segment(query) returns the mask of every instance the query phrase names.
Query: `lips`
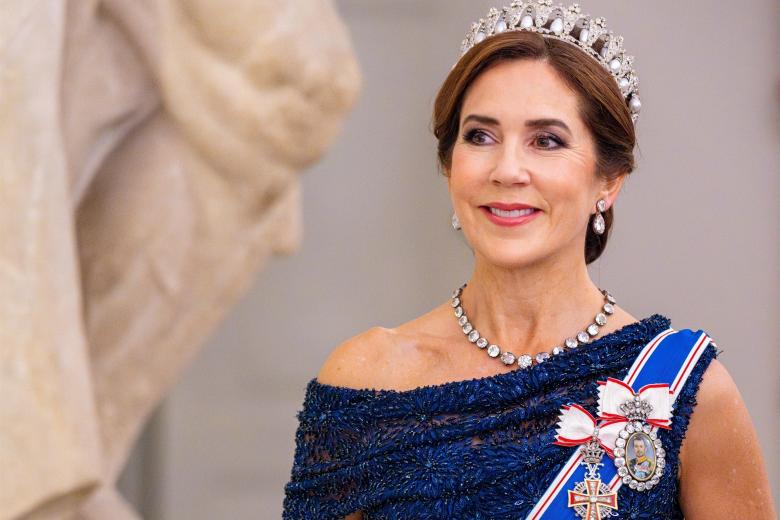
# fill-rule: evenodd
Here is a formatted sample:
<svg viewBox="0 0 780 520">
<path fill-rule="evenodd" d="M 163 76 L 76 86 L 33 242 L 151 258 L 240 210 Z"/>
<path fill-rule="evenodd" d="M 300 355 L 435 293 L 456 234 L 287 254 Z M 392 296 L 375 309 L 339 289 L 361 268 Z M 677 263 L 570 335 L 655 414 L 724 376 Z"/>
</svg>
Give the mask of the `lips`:
<svg viewBox="0 0 780 520">
<path fill-rule="evenodd" d="M 504 210 L 491 208 L 487 208 L 492 214 L 504 217 L 518 217 L 532 214 L 537 209 L 531 208 L 516 209 L 510 210 Z"/>
<path fill-rule="evenodd" d="M 524 224 L 536 218 L 541 213 L 541 210 L 522 204 L 511 204 L 522 207 L 505 210 L 493 207 L 498 211 L 494 212 L 489 206 L 480 206 L 480 208 L 491 222 L 500 226 L 516 226 Z"/>
</svg>

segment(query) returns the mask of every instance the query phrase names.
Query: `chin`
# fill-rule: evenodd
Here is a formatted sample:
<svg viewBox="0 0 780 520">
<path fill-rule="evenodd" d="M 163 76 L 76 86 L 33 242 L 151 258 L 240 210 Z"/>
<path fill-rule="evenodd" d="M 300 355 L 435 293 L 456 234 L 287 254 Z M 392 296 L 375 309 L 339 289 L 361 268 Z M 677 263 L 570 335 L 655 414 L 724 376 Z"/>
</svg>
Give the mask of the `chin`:
<svg viewBox="0 0 780 520">
<path fill-rule="evenodd" d="M 531 250 L 522 243 L 515 243 L 510 246 L 504 247 L 489 247 L 485 250 L 490 252 L 481 255 L 485 261 L 494 266 L 509 269 L 516 269 L 526 267 L 538 263 L 543 257 L 541 251 L 537 252 Z"/>
</svg>

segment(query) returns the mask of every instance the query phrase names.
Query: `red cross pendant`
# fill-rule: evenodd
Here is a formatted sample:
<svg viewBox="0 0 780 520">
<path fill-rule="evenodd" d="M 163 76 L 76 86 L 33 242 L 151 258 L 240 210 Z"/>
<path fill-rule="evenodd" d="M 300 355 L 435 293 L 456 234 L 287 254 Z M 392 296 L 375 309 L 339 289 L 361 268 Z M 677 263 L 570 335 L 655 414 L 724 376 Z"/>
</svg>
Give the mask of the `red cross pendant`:
<svg viewBox="0 0 780 520">
<path fill-rule="evenodd" d="M 568 490 L 568 507 L 575 507 L 579 515 L 586 520 L 602 520 L 602 508 L 617 510 L 617 492 L 609 492 L 605 485 L 598 479 L 586 479 L 584 481 L 584 490 L 582 484 L 578 484 L 574 490 Z M 577 492 L 576 488 L 583 489 Z M 584 515 L 580 512 L 584 509 Z"/>
</svg>

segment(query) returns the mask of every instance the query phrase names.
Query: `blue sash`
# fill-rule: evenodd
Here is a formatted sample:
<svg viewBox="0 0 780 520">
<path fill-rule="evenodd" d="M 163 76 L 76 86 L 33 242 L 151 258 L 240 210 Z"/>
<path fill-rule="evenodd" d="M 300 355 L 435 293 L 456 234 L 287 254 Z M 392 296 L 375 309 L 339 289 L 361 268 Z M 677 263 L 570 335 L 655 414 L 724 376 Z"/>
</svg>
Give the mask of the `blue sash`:
<svg viewBox="0 0 780 520">
<path fill-rule="evenodd" d="M 704 350 L 711 340 L 703 330 L 694 331 L 687 329 L 677 331 L 670 327 L 659 334 L 646 345 L 639 354 L 623 380 L 636 392 L 645 384 L 660 383 L 669 385 L 673 404 L 683 386 Z M 575 484 L 584 480 L 586 469 L 580 462 L 582 458 L 579 447 L 575 447 L 571 456 L 552 482 L 536 505 L 527 516 L 527 520 L 554 519 L 574 519 L 578 518 L 573 509 L 569 507 L 567 490 L 573 489 Z M 609 485 L 611 491 L 617 491 L 622 484 L 622 479 L 617 473 L 617 468 L 607 460 L 600 470 L 601 480 Z"/>
</svg>

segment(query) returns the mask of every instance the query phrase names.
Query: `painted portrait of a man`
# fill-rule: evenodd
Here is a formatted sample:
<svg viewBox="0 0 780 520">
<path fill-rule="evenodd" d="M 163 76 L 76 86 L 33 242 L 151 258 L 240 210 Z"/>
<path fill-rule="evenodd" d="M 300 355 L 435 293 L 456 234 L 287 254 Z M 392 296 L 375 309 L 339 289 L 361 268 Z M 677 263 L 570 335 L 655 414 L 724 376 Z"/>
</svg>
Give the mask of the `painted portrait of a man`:
<svg viewBox="0 0 780 520">
<path fill-rule="evenodd" d="M 631 436 L 627 444 L 628 464 L 628 470 L 635 479 L 641 481 L 649 480 L 652 476 L 655 466 L 655 454 L 653 445 L 648 436 L 643 433 L 638 433 Z"/>
</svg>

